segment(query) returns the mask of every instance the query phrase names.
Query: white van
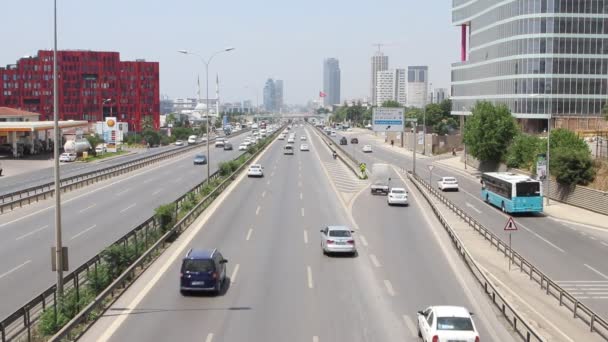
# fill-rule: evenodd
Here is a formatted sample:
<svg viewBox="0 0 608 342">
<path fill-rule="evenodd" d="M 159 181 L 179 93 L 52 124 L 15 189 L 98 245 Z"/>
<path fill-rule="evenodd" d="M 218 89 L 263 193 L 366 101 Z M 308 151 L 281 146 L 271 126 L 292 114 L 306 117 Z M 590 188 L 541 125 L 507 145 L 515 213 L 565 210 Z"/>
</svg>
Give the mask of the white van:
<svg viewBox="0 0 608 342">
<path fill-rule="evenodd" d="M 190 137 L 189 135 L 188 141 L 188 145 L 192 145 L 196 144 L 196 140 L 197 136 L 195 135 L 191 135 Z"/>
</svg>

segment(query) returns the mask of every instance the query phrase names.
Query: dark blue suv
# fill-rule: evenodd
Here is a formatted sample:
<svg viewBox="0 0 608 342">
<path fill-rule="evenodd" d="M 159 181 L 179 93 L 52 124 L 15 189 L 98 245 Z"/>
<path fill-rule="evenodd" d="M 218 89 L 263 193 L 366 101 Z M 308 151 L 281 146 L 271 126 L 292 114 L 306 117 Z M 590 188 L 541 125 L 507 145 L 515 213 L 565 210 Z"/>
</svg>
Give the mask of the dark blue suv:
<svg viewBox="0 0 608 342">
<path fill-rule="evenodd" d="M 216 294 L 220 294 L 226 279 L 226 264 L 228 260 L 223 258 L 220 252 L 216 249 L 190 249 L 182 261 L 180 276 L 180 292 L 184 295 L 191 291 L 208 291 Z"/>
</svg>

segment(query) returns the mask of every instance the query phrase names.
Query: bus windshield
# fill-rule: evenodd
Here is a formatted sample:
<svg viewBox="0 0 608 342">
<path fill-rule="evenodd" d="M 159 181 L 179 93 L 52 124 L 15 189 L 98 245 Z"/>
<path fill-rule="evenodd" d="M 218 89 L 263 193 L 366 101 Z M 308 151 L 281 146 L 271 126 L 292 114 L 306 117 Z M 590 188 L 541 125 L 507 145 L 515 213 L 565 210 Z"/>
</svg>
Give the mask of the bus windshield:
<svg viewBox="0 0 608 342">
<path fill-rule="evenodd" d="M 540 190 L 540 183 L 538 182 L 522 182 L 516 184 L 516 196 L 519 197 L 534 197 L 539 196 L 541 195 Z"/>
</svg>

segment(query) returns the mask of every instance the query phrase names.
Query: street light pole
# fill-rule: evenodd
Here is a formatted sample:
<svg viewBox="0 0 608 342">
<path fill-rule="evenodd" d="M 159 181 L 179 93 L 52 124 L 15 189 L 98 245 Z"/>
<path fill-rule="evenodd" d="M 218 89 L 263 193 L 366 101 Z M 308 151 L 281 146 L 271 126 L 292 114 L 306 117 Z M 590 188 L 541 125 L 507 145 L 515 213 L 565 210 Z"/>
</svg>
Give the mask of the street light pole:
<svg viewBox="0 0 608 342">
<path fill-rule="evenodd" d="M 59 146 L 61 138 L 59 127 L 58 98 L 58 74 L 57 70 L 58 66 L 57 57 L 57 0 L 54 0 L 54 38 L 53 61 L 53 100 L 54 132 L 55 136 L 54 149 L 54 177 L 55 187 L 54 191 L 55 203 L 55 241 L 56 265 L 57 286 L 56 284 L 59 307 L 62 306 L 64 289 L 63 282 L 63 249 L 62 238 L 61 215 L 61 203 L 60 196 L 61 192 L 60 185 L 59 152 Z"/>
<path fill-rule="evenodd" d="M 199 57 L 205 66 L 206 80 L 206 117 L 207 151 L 207 184 L 211 183 L 210 182 L 210 151 L 209 144 L 210 146 L 209 123 L 209 71 L 209 65 L 213 58 L 217 55 L 224 52 L 228 52 L 234 50 L 234 48 L 231 47 L 218 51 L 213 54 L 206 61 L 201 55 L 185 50 L 180 50 L 177 52 L 184 54 L 188 54 L 193 55 Z"/>
<path fill-rule="evenodd" d="M 547 161 L 546 165 L 547 175 L 546 174 L 547 179 L 546 200 L 546 205 L 549 206 L 550 204 L 550 184 L 551 180 L 550 175 L 550 145 L 551 123 L 551 113 L 548 114 L 547 125 L 548 123 L 547 132 Z"/>
</svg>

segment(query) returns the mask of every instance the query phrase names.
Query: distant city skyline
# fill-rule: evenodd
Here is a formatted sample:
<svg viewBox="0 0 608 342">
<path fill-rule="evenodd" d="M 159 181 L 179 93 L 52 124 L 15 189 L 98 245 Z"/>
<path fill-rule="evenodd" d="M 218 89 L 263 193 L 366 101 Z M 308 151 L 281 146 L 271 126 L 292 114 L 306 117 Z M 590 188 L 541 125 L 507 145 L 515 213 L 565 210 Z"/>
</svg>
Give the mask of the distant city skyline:
<svg viewBox="0 0 608 342">
<path fill-rule="evenodd" d="M 339 64 L 339 60 L 335 58 L 328 58 L 324 60 L 323 69 L 323 91 L 325 94 L 323 101 L 324 106 L 329 106 L 339 104 L 341 103 L 341 72 Z"/>
<path fill-rule="evenodd" d="M 162 7 L 139 0 L 129 1 L 108 0 L 103 2 L 58 2 L 58 48 L 64 50 L 117 51 L 126 60 L 143 59 L 160 62 L 160 93 L 173 98 L 196 97 L 197 77 L 201 79 L 202 94 L 205 94 L 205 68 L 200 59 L 179 54 L 177 50 L 186 49 L 207 58 L 215 52 L 229 46 L 234 47 L 235 51 L 215 57 L 209 67 L 210 81 L 219 73 L 222 101 L 255 100 L 255 92 L 243 86 L 255 85 L 261 101 L 262 88 L 267 77 L 280 78 L 290 87 L 284 94 L 284 103 L 303 104 L 317 97 L 323 80 L 321 61 L 329 55 L 341 61 L 341 100 L 370 97 L 369 57 L 377 51 L 376 43 L 383 43 L 382 51 L 397 66 L 427 64 L 433 71 L 431 82 L 438 87 L 450 87 L 450 64 L 459 59 L 459 28 L 452 26 L 450 3 L 413 0 L 399 1 L 379 0 L 354 6 L 347 0 L 294 2 L 268 0 L 263 4 L 241 0 L 214 3 L 210 11 L 209 4 L 191 0 L 178 0 Z M 0 24 L 4 32 L 14 32 L 18 26 L 18 39 L 8 34 L 0 36 L 0 65 L 5 66 L 26 55 L 33 55 L 39 50 L 52 48 L 52 2 L 37 3 L 36 11 L 31 10 L 32 2 L 11 1 L 3 4 L 3 12 L 18 14 L 6 16 Z M 332 30 L 323 25 L 315 25 L 316 20 L 332 22 Z M 422 34 L 412 31 L 410 27 L 425 27 Z M 404 22 L 402 13 L 417 13 Z M 259 19 L 252 30 L 250 20 L 253 15 Z M 215 85 L 211 81 L 209 94 L 215 94 Z M 310 8 L 324 8 L 323 13 L 313 12 Z M 81 13 L 95 13 L 94 20 Z M 352 22 L 366 22 L 368 25 L 353 25 Z M 118 25 L 104 25 L 110 19 Z M 28 24 L 22 25 L 26 13 Z"/>
</svg>

